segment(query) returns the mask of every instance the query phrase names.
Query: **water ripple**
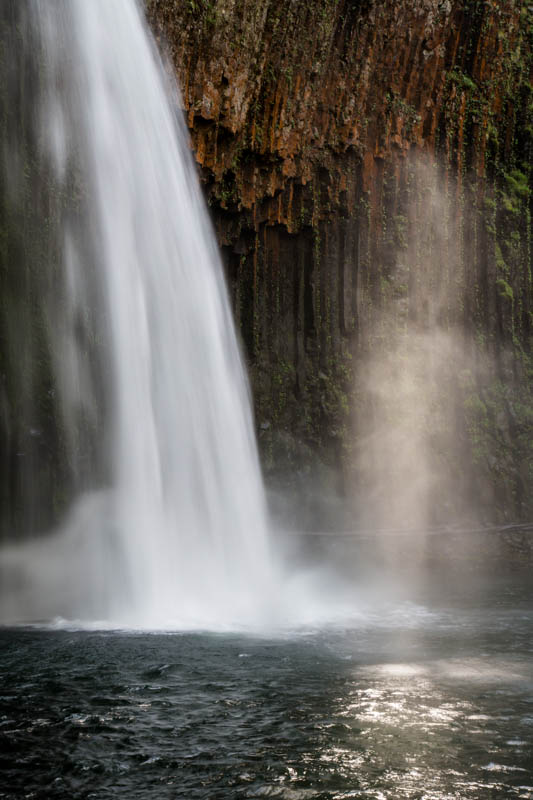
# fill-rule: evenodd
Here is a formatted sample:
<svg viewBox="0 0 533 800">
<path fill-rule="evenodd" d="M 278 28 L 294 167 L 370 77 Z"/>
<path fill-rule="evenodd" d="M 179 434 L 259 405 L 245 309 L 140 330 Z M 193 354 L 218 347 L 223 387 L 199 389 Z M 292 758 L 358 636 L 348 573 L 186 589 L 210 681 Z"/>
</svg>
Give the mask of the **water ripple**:
<svg viewBox="0 0 533 800">
<path fill-rule="evenodd" d="M 533 686 L 529 645 L 533 634 L 532 615 L 518 616 L 514 625 L 475 628 L 468 615 L 458 613 L 457 625 L 440 628 L 429 613 L 427 627 L 386 628 L 324 631 L 270 639 L 238 635 L 177 634 L 169 635 L 0 629 L 0 768 L 3 778 L 0 800 L 73 798 L 85 800 L 126 797 L 130 800 L 290 798 L 382 798 L 430 800 L 533 797 Z"/>
</svg>

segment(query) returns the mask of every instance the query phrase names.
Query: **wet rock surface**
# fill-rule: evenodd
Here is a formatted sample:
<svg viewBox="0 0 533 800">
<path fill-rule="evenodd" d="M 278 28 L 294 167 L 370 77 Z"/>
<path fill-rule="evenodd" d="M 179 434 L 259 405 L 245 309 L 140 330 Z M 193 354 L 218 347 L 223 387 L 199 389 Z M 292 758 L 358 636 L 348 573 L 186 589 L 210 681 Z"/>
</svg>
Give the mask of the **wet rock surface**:
<svg viewBox="0 0 533 800">
<path fill-rule="evenodd" d="M 337 471 L 346 484 L 361 433 L 352 420 L 362 402 L 359 372 L 369 355 L 382 351 L 398 329 L 439 325 L 442 330 L 460 331 L 481 368 L 446 400 L 460 407 L 458 430 L 462 445 L 452 458 L 471 471 L 477 498 L 492 519 L 495 505 L 504 519 L 528 514 L 531 476 L 529 381 L 531 322 L 531 155 L 532 151 L 531 52 L 533 13 L 527 3 L 420 0 L 416 2 L 339 2 L 195 0 L 181 4 L 163 0 L 148 0 L 146 14 L 179 80 L 193 147 L 224 256 L 235 308 L 250 367 L 259 436 L 266 473 L 312 468 L 316 458 Z M 453 288 L 444 305 L 428 300 L 428 291 L 446 268 Z M 420 219 L 436 192 L 444 200 L 422 235 Z M 393 324 L 387 332 L 377 332 L 385 315 Z"/>
</svg>

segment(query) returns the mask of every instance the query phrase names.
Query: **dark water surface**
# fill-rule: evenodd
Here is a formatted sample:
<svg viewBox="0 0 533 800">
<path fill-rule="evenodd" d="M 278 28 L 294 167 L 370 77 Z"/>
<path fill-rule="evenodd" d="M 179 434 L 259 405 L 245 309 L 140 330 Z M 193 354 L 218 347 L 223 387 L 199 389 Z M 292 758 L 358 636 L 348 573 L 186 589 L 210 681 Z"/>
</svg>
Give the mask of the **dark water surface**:
<svg viewBox="0 0 533 800">
<path fill-rule="evenodd" d="M 533 798 L 533 593 L 525 580 L 517 586 L 512 579 L 482 600 L 438 606 L 408 602 L 381 608 L 347 627 L 265 636 L 201 633 L 145 634 L 17 628 L 0 630 L 0 798 L 287 798 Z"/>
</svg>

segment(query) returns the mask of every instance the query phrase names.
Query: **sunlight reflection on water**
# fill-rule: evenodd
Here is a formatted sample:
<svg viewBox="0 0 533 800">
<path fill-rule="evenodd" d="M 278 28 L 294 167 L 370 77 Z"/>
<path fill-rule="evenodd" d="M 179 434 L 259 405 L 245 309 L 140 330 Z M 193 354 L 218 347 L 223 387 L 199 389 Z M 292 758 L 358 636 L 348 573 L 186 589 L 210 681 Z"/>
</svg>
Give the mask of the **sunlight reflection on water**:
<svg viewBox="0 0 533 800">
<path fill-rule="evenodd" d="M 0 764 L 11 784 L 39 797 L 42 785 L 54 786 L 45 799 L 78 797 L 89 785 L 99 799 L 120 779 L 129 800 L 186 800 L 274 798 L 281 800 L 335 800 L 377 798 L 391 800 L 493 800 L 533 798 L 533 613 L 527 604 L 517 613 L 510 607 L 476 604 L 468 608 L 439 608 L 412 603 L 382 605 L 356 617 L 354 624 L 260 633 L 176 633 L 18 629 L 0 631 L 0 648 L 4 685 L 0 703 Z M 16 747 L 17 761 L 1 754 Z M 28 682 L 27 665 L 32 664 L 32 678 Z"/>
</svg>

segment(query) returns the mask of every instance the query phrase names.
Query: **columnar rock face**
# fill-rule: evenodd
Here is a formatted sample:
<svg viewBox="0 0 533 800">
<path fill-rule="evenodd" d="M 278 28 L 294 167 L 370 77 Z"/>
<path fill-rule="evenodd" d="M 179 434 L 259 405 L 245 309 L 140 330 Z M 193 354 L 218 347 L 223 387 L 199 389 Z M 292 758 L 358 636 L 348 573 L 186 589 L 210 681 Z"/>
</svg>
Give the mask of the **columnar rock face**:
<svg viewBox="0 0 533 800">
<path fill-rule="evenodd" d="M 439 484 L 458 471 L 462 480 L 447 481 L 448 495 L 439 508 L 436 489 L 433 518 L 447 515 L 453 503 L 462 515 L 473 498 L 484 517 L 528 515 L 531 509 L 533 405 L 530 393 L 532 310 L 531 264 L 532 258 L 533 105 L 532 84 L 533 6 L 519 0 L 229 0 L 147 0 L 147 12 L 157 39 L 165 46 L 180 83 L 193 146 L 225 257 L 236 312 L 249 360 L 258 427 L 267 472 L 283 465 L 303 469 L 316 454 L 361 492 L 365 485 L 366 432 L 376 429 L 376 393 L 368 385 L 368 364 L 377 358 L 403 362 L 397 343 L 431 331 L 447 336 L 446 357 L 432 379 L 434 400 L 422 402 L 421 420 Z M 394 406 L 398 385 L 391 383 L 389 405 Z"/>
</svg>

